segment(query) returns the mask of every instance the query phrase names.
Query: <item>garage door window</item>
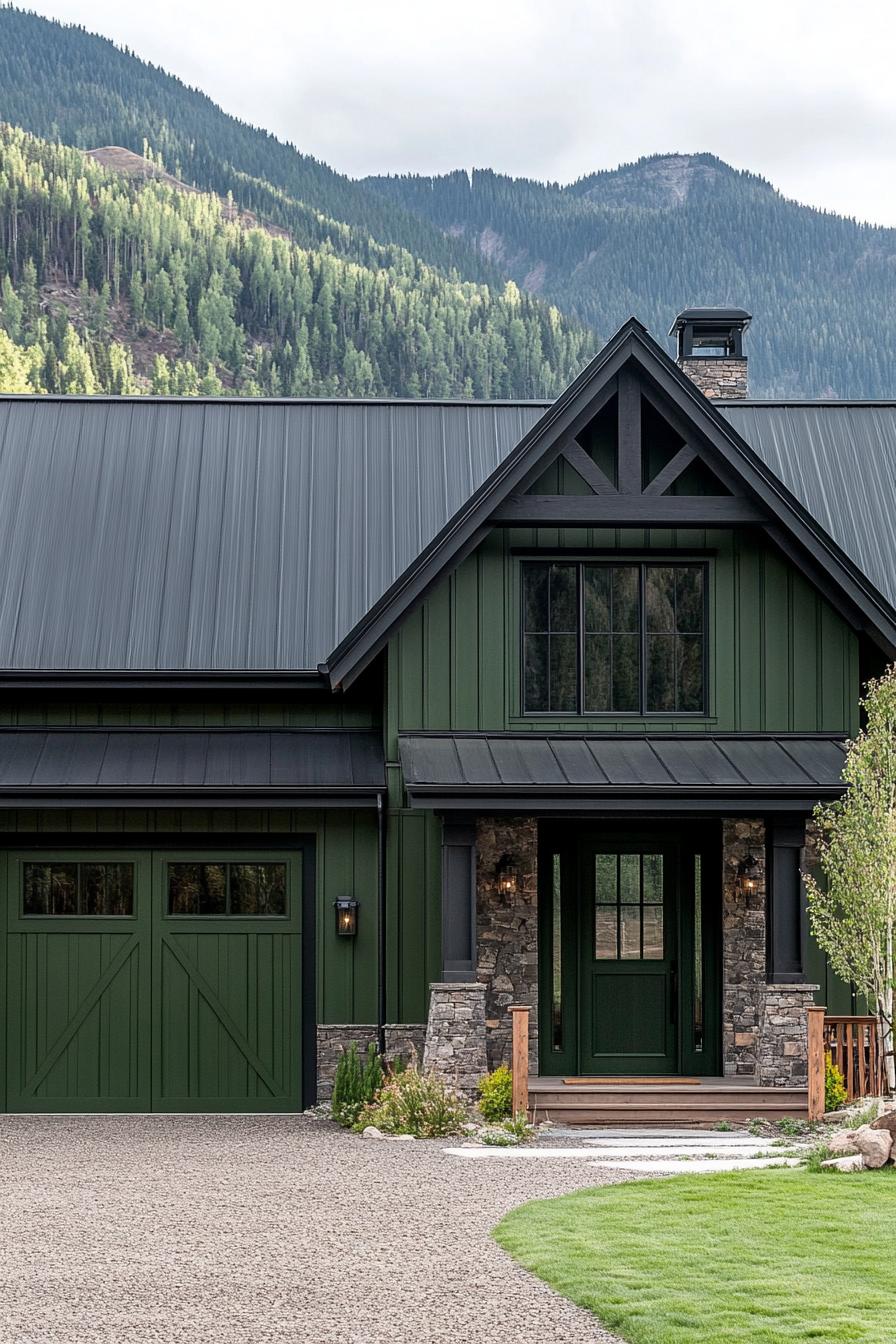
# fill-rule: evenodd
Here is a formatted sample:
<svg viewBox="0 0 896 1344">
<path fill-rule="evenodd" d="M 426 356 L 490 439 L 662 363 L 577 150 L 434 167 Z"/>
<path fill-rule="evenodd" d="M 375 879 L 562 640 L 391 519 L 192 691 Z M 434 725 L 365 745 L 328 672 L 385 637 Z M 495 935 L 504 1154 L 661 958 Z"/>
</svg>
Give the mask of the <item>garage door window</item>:
<svg viewBox="0 0 896 1344">
<path fill-rule="evenodd" d="M 186 862 L 168 864 L 168 914 L 175 916 L 241 916 L 284 917 L 287 913 L 287 868 L 285 863 L 254 863 Z"/>
<path fill-rule="evenodd" d="M 83 916 L 110 917 L 134 916 L 134 865 L 127 862 L 60 862 L 56 863 L 27 863 L 23 865 L 23 915 L 28 916 Z"/>
</svg>

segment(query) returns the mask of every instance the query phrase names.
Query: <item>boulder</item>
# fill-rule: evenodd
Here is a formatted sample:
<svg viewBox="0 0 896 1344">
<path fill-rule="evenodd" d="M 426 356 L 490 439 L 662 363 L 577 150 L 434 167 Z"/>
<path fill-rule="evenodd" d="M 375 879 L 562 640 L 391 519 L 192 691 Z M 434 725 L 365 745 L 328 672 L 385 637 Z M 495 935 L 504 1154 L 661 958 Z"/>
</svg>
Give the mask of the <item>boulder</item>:
<svg viewBox="0 0 896 1344">
<path fill-rule="evenodd" d="M 369 1139 L 382 1139 L 385 1137 L 382 1132 L 377 1126 L 369 1125 L 362 1130 L 362 1137 Z"/>
<path fill-rule="evenodd" d="M 878 1118 L 871 1122 L 870 1129 L 889 1132 L 892 1138 L 896 1141 L 896 1109 L 878 1116 Z"/>
<path fill-rule="evenodd" d="M 842 1172 L 856 1172 L 864 1169 L 864 1159 L 860 1153 L 831 1159 L 822 1162 L 821 1167 Z"/>
<path fill-rule="evenodd" d="M 826 1145 L 834 1156 L 838 1157 L 857 1154 L 859 1150 L 854 1141 L 855 1130 L 841 1130 L 832 1135 Z"/>
<path fill-rule="evenodd" d="M 865 1166 L 870 1169 L 876 1169 L 884 1166 L 889 1160 L 893 1144 L 893 1135 L 884 1130 L 875 1130 L 869 1125 L 863 1125 L 853 1134 L 853 1140 L 856 1148 L 863 1157 Z"/>
</svg>

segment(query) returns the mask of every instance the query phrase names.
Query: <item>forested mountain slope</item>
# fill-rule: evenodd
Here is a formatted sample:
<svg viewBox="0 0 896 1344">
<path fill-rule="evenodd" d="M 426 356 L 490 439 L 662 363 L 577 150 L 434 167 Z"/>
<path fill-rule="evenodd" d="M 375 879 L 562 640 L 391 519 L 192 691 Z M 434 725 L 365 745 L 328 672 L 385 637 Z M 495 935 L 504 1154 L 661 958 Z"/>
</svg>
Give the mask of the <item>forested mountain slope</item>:
<svg viewBox="0 0 896 1344">
<path fill-rule="evenodd" d="M 400 247 L 367 243 L 363 265 L 328 242 L 302 248 L 279 228 L 262 227 L 226 199 L 180 185 L 119 151 L 103 150 L 96 158 L 0 124 L 0 391 L 209 393 L 232 390 L 244 395 L 402 395 L 432 397 L 539 397 L 556 393 L 571 380 L 593 349 L 593 335 L 520 291 L 511 280 L 497 289 L 443 274 Z M 340 225 L 322 219 L 322 228 L 339 234 Z"/>
<path fill-rule="evenodd" d="M 690 305 L 737 305 L 749 309 L 756 317 L 749 336 L 752 393 L 763 396 L 893 397 L 896 393 L 896 230 L 863 225 L 786 200 L 768 182 L 705 155 L 657 155 L 613 171 L 594 174 L 566 188 L 502 176 L 491 171 L 459 172 L 435 178 L 414 176 L 368 179 L 368 184 L 454 236 L 466 238 L 522 287 L 552 300 L 593 327 L 604 338 L 633 312 L 657 334 L 665 332 L 677 310 Z"/>
<path fill-rule="evenodd" d="M 450 238 L 427 221 L 266 132 L 228 115 L 205 94 L 84 28 L 55 22 L 7 5 L 0 5 L 0 121 L 21 127 L 42 138 L 86 149 L 117 145 L 144 155 L 147 147 L 175 177 L 225 197 L 229 191 L 242 206 L 286 227 L 298 242 L 312 245 L 328 235 L 318 216 L 340 223 L 340 248 L 361 262 L 367 239 L 401 245 L 430 264 L 446 270 L 456 266 L 466 279 L 493 280 L 497 274 L 463 240 Z"/>
</svg>

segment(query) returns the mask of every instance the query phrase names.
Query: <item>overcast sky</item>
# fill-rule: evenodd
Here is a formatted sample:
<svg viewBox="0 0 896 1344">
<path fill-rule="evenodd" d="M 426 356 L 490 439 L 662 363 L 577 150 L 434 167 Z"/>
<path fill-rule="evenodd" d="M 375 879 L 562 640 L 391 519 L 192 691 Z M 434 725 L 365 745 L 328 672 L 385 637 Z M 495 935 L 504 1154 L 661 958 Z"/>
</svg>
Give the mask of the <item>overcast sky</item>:
<svg viewBox="0 0 896 1344">
<path fill-rule="evenodd" d="M 227 111 L 269 129 L 349 175 L 412 171 L 430 173 L 477 166 L 562 182 L 657 151 L 712 152 L 734 165 L 763 174 L 790 197 L 876 222 L 896 225 L 896 4 L 891 0 L 591 0 L 429 0 L 260 0 L 158 0 L 140 5 L 114 0 L 28 0 L 28 7 L 100 32 L 207 92 Z"/>
</svg>

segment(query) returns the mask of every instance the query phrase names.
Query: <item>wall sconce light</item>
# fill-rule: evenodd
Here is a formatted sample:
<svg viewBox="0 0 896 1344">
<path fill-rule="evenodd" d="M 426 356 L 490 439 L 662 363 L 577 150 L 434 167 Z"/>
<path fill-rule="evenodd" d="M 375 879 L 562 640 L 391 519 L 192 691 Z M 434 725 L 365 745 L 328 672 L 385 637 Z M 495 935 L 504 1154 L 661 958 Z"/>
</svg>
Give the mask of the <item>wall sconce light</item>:
<svg viewBox="0 0 896 1344">
<path fill-rule="evenodd" d="M 748 855 L 738 866 L 737 875 L 738 885 L 742 894 L 747 895 L 754 893 L 759 887 L 760 864 L 754 855 Z"/>
<path fill-rule="evenodd" d="M 345 898 L 334 901 L 336 915 L 336 934 L 345 937 L 353 937 L 357 934 L 359 902 L 352 898 Z"/>
<path fill-rule="evenodd" d="M 508 854 L 504 854 L 497 864 L 495 870 L 495 888 L 498 895 L 507 898 L 516 895 L 519 885 L 519 878 L 517 869 Z"/>
</svg>

